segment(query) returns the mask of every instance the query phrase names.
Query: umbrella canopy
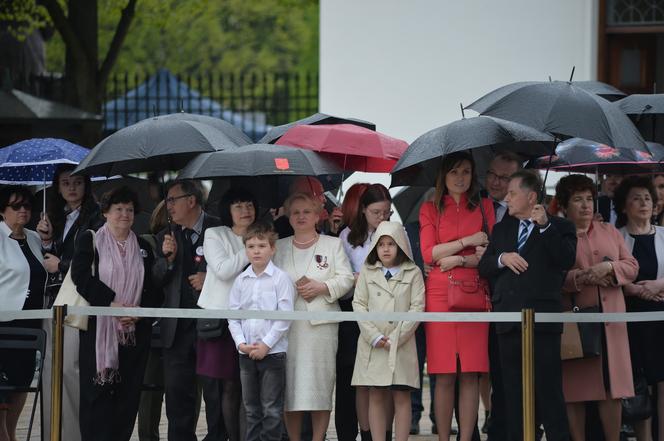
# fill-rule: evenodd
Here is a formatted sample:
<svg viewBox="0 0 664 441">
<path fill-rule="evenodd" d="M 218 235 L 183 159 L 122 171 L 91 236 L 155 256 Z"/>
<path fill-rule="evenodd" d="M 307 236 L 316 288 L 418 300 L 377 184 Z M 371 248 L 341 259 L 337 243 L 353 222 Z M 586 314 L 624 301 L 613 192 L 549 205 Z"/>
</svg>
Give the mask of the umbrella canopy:
<svg viewBox="0 0 664 441">
<path fill-rule="evenodd" d="M 393 196 L 392 201 L 404 225 L 419 221 L 419 211 L 421 204 L 427 200 L 431 195 L 432 187 L 425 187 L 414 186 L 401 189 L 398 193 Z"/>
<path fill-rule="evenodd" d="M 161 117 L 165 120 L 176 120 L 191 121 L 205 124 L 214 128 L 221 132 L 225 135 L 238 146 L 243 145 L 251 144 L 252 142 L 251 138 L 236 126 L 222 119 L 210 116 L 195 114 L 193 114 L 182 112 L 170 114 Z"/>
<path fill-rule="evenodd" d="M 91 174 L 108 176 L 148 171 L 179 170 L 198 154 L 217 150 L 237 148 L 237 144 L 228 136 L 214 127 L 201 122 L 186 120 L 170 114 L 147 119 L 112 134 L 95 146 L 90 153 L 78 166 L 73 174 Z"/>
<path fill-rule="evenodd" d="M 411 144 L 392 170 L 392 186 L 409 185 L 424 186 L 429 187 L 435 185 L 435 180 L 438 173 L 441 158 L 445 155 L 462 150 L 485 148 L 494 151 L 509 150 L 527 157 L 537 157 L 551 153 L 554 149 L 554 140 L 551 135 L 521 124 L 496 118 L 483 116 L 465 118 L 432 130 L 422 135 Z"/>
<path fill-rule="evenodd" d="M 261 143 L 274 143 L 291 128 L 298 125 L 319 125 L 342 124 L 352 124 L 372 130 L 376 129 L 375 124 L 369 122 L 351 118 L 342 118 L 321 113 L 317 113 L 308 117 L 286 124 L 274 127 L 269 130 L 266 135 L 261 138 L 258 142 Z"/>
<path fill-rule="evenodd" d="M 408 146 L 407 142 L 380 133 L 363 127 L 349 124 L 336 124 L 332 125 L 297 125 L 288 130 L 275 144 L 299 147 L 319 152 L 325 157 L 335 161 L 342 169 L 349 171 L 376 172 L 389 172 L 394 166 Z"/>
<path fill-rule="evenodd" d="M 642 135 L 646 140 L 659 143 L 664 143 L 664 94 L 633 94 L 613 104 L 627 115 L 628 115 Z"/>
<path fill-rule="evenodd" d="M 553 81 L 555 82 L 523 82 L 513 83 L 494 90 L 466 107 L 483 114 L 517 122 L 554 135 L 563 139 L 578 137 L 613 146 L 647 151 L 645 142 L 634 125 L 620 110 L 604 99 L 577 86 L 572 82 Z"/>
<path fill-rule="evenodd" d="M 634 94 L 626 97 L 615 103 L 614 105 L 628 115 L 643 115 L 664 114 L 664 94 Z"/>
<path fill-rule="evenodd" d="M 7 121 L 37 119 L 62 120 L 101 120 L 100 116 L 63 104 L 34 96 L 16 89 L 2 89 L 0 92 L 0 120 Z"/>
<path fill-rule="evenodd" d="M 201 154 L 184 167 L 178 176 L 178 179 L 210 179 L 234 176 L 266 176 L 299 175 L 313 176 L 338 174 L 343 171 L 332 162 L 321 157 L 318 153 L 308 150 L 286 146 L 278 146 L 267 144 L 251 144 L 238 148 Z"/>
<path fill-rule="evenodd" d="M 596 173 L 627 174 L 653 172 L 660 169 L 660 164 L 651 154 L 631 149 L 615 148 L 591 141 L 578 138 L 572 138 L 558 145 L 555 155 L 538 158 L 531 162 L 527 167 L 542 169 L 549 168 L 556 171 L 566 171 L 582 173 Z"/>
<path fill-rule="evenodd" d="M 41 185 L 46 182 L 51 183 L 57 164 L 78 164 L 90 152 L 87 148 L 74 144 L 63 139 L 49 138 L 32 138 L 0 149 L 0 184 Z"/>
<path fill-rule="evenodd" d="M 619 100 L 628 95 L 613 86 L 603 82 L 597 81 L 573 81 L 574 85 L 593 94 L 597 95 L 609 101 L 614 101 Z"/>
</svg>

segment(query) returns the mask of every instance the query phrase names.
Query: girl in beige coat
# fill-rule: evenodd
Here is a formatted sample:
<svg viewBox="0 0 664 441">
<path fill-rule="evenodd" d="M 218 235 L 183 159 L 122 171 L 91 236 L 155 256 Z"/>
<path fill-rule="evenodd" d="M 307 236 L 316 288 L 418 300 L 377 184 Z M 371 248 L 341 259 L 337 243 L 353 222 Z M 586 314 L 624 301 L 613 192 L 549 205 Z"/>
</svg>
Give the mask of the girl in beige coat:
<svg viewBox="0 0 664 441">
<path fill-rule="evenodd" d="M 409 433 L 411 420 L 410 390 L 419 388 L 418 361 L 414 333 L 419 323 L 410 321 L 400 322 L 359 322 L 360 334 L 352 382 L 353 386 L 370 386 L 369 411 L 369 424 L 373 441 L 385 441 L 387 421 L 386 402 L 394 400 L 396 441 L 407 441 Z M 355 312 L 423 312 L 425 289 L 421 271 L 413 262 L 404 229 L 400 223 L 384 221 L 379 225 L 374 235 L 368 256 L 358 278 L 354 293 L 353 308 Z"/>
</svg>

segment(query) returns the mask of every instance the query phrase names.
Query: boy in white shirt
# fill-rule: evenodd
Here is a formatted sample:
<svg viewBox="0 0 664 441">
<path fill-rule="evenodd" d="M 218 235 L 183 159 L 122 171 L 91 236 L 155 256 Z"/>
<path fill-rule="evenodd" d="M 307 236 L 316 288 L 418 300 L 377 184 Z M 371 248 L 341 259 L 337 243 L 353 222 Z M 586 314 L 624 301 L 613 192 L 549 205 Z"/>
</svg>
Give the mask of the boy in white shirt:
<svg viewBox="0 0 664 441">
<path fill-rule="evenodd" d="M 246 441 L 277 441 L 281 439 L 285 380 L 286 356 L 288 343 L 287 336 L 290 321 L 262 319 L 229 319 L 229 329 L 240 354 L 240 372 L 243 400 L 246 412 L 247 430 Z M 271 226 L 260 223 L 256 223 L 249 227 L 243 239 L 250 266 L 236 278 L 230 292 L 229 308 L 233 310 L 292 311 L 295 292 L 293 284 L 288 275 L 272 263 L 271 259 L 275 252 L 276 235 Z"/>
</svg>

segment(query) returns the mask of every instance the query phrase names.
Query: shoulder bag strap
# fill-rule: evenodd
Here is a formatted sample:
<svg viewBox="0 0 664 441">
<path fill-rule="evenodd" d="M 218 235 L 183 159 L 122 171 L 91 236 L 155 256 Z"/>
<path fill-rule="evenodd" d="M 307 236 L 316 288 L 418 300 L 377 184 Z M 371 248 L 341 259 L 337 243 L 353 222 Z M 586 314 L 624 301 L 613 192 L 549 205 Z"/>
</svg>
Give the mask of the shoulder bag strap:
<svg viewBox="0 0 664 441">
<path fill-rule="evenodd" d="M 482 220 L 482 231 L 489 237 L 490 234 L 483 205 L 483 199 L 481 196 L 479 202 L 479 207 L 481 212 Z"/>
<path fill-rule="evenodd" d="M 93 277 L 95 277 L 96 259 L 96 247 L 95 242 L 96 234 L 94 230 L 90 229 L 91 230 L 87 230 L 91 233 L 92 237 L 93 259 L 91 270 L 92 276 Z"/>
</svg>

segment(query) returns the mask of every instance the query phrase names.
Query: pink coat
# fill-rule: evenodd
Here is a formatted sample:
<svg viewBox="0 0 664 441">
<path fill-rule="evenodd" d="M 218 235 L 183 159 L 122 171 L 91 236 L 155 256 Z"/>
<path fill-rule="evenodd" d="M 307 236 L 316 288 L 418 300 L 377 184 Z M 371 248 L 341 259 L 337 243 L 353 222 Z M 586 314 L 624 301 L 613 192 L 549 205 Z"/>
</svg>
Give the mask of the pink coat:
<svg viewBox="0 0 664 441">
<path fill-rule="evenodd" d="M 597 305 L 600 298 L 602 312 L 626 312 L 622 286 L 632 282 L 638 275 L 638 263 L 628 250 L 620 232 L 609 223 L 593 222 L 588 232 L 578 234 L 576 262 L 567 275 L 563 289 L 564 293 L 563 305 L 566 311 L 571 309 L 571 294 L 574 294 L 576 305 L 581 308 Z M 625 323 L 604 323 L 606 342 L 606 353 L 599 357 L 563 361 L 563 388 L 566 402 L 592 401 L 634 396 L 628 336 Z M 581 269 L 585 269 L 603 261 L 607 257 L 612 260 L 617 284 L 606 288 L 595 285 L 576 285 L 575 276 Z M 610 389 L 608 397 L 602 367 L 602 359 L 607 356 Z"/>
</svg>

